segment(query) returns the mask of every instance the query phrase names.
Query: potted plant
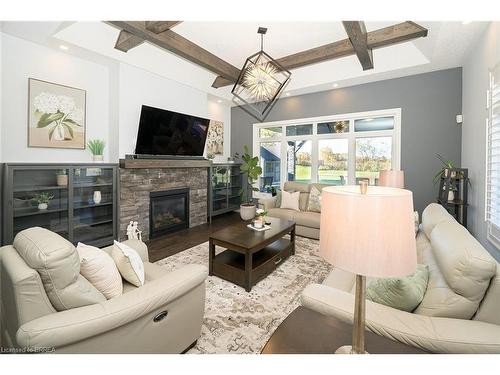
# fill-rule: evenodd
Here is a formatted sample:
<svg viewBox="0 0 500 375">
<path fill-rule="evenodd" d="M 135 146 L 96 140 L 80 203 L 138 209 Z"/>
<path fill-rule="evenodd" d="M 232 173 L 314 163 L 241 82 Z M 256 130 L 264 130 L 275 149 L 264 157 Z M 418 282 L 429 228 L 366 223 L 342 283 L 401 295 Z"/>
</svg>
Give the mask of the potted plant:
<svg viewBox="0 0 500 375">
<path fill-rule="evenodd" d="M 245 145 L 243 155 L 235 154 L 235 158 L 241 159 L 242 163 L 240 169 L 242 173 L 246 174 L 247 187 L 243 186 L 240 190 L 240 194 L 243 202 L 240 206 L 240 215 L 243 220 L 250 220 L 254 218 L 256 213 L 256 205 L 252 201 L 252 196 L 251 192 L 256 191 L 257 193 L 260 189 L 255 188 L 254 185 L 262 173 L 262 169 L 259 165 L 259 159 L 257 156 L 253 157 L 251 156 L 247 145 Z"/>
<path fill-rule="evenodd" d="M 58 170 L 56 173 L 57 182 L 57 186 L 67 186 L 68 184 L 68 177 L 66 168 L 61 170 Z"/>
<path fill-rule="evenodd" d="M 105 145 L 105 140 L 95 139 L 93 140 L 89 140 L 87 144 L 87 146 L 92 154 L 93 156 L 93 161 L 96 162 L 102 162 L 103 160 L 103 153 Z"/>
<path fill-rule="evenodd" d="M 47 210 L 49 201 L 53 199 L 54 197 L 53 195 L 46 192 L 42 192 L 42 193 L 35 194 L 32 199 L 32 200 L 38 204 L 38 209 L 41 210 Z"/>
<path fill-rule="evenodd" d="M 445 159 L 439 154 L 435 154 L 439 161 L 440 160 L 442 164 L 442 168 L 437 172 L 433 179 L 434 184 L 436 184 L 443 176 L 447 176 L 449 170 L 457 168 L 455 164 L 451 161 Z M 448 190 L 448 198 L 447 196 L 448 201 L 453 201 L 455 198 L 455 193 L 453 189 Z M 452 178 L 458 177 L 457 176 L 455 171 L 451 171 L 450 176 Z M 470 187 L 470 180 L 467 181 Z M 445 186 L 443 186 L 443 190 L 445 190 Z M 459 177 L 464 177 L 460 175 L 459 173 Z"/>
</svg>

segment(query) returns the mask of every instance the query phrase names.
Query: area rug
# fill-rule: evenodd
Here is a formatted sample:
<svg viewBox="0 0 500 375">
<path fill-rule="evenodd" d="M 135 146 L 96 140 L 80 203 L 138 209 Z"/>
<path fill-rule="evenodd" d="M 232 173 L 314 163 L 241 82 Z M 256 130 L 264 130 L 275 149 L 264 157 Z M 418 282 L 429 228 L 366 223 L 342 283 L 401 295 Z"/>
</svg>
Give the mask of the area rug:
<svg viewBox="0 0 500 375">
<path fill-rule="evenodd" d="M 319 257 L 319 241 L 305 238 L 297 237 L 296 242 L 296 253 L 280 265 L 276 270 L 253 287 L 249 294 L 242 288 L 215 276 L 209 276 L 206 283 L 207 288 L 205 312 L 201 335 L 195 347 L 191 349 L 188 353 L 233 353 L 244 354 L 259 353 L 269 338 L 282 321 L 300 304 L 300 294 L 307 285 L 322 282 L 331 270 L 331 266 Z M 196 263 L 208 266 L 208 241 L 177 254 L 161 260 L 156 263 L 170 270 L 174 270 L 184 265 Z M 223 248 L 216 248 L 216 253 L 221 252 Z"/>
</svg>

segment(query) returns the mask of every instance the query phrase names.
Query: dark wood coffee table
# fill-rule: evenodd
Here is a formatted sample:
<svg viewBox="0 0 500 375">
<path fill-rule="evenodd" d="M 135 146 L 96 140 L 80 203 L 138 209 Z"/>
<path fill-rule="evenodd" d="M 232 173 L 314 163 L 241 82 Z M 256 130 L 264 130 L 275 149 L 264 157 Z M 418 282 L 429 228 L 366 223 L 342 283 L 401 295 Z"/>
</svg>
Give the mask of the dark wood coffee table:
<svg viewBox="0 0 500 375">
<path fill-rule="evenodd" d="M 247 292 L 251 291 L 252 286 L 272 272 L 280 264 L 291 255 L 295 253 L 295 222 L 277 218 L 269 218 L 271 229 L 264 231 L 256 231 L 247 227 L 250 222 L 243 222 L 232 225 L 209 235 L 209 274 L 217 276 L 223 279 L 244 287 Z M 215 255 L 215 245 L 227 248 L 222 253 Z M 283 238 L 286 234 L 290 234 L 290 239 Z"/>
<path fill-rule="evenodd" d="M 352 341 L 352 325 L 344 322 L 334 317 L 326 316 L 307 308 L 299 306 L 283 321 L 273 334 L 260 353 L 265 354 L 333 354 L 337 348 L 344 345 L 351 345 Z M 375 334 L 366 330 L 365 334 L 366 350 L 371 354 L 425 354 L 425 352 L 415 347 L 405 345 L 396 341 Z"/>
</svg>

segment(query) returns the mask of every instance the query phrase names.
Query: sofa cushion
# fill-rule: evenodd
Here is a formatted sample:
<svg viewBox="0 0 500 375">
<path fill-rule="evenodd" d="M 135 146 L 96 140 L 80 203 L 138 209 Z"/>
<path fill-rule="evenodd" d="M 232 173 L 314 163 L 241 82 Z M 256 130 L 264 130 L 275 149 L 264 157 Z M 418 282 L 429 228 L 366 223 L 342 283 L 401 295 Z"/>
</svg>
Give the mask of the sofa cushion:
<svg viewBox="0 0 500 375">
<path fill-rule="evenodd" d="M 301 193 L 299 192 L 291 192 L 283 191 L 281 195 L 281 203 L 280 208 L 289 209 L 296 210 L 294 211 L 299 211 L 299 197 Z"/>
<path fill-rule="evenodd" d="M 431 247 L 418 235 L 417 240 L 417 246 L 419 250 L 419 261 L 428 265 L 430 273 L 427 291 L 422 302 L 414 312 L 425 315 L 463 319 L 470 319 L 475 313 L 496 271 L 496 262 L 491 256 L 466 229 L 454 220 L 444 220 L 436 225 L 432 231 L 430 242 Z"/>
<path fill-rule="evenodd" d="M 75 247 L 68 241 L 59 235 L 46 229 L 38 227 L 34 227 L 19 232 L 15 237 L 13 245 L 26 264 L 38 272 L 48 297 L 55 309 L 59 311 L 98 303 L 106 301 L 105 296 L 80 274 L 80 260 Z"/>
<path fill-rule="evenodd" d="M 148 262 L 143 262 L 145 278 L 144 285 L 146 285 L 149 283 L 166 275 L 169 271 L 165 268 L 156 264 Z M 124 280 L 123 285 L 123 294 L 127 293 L 133 290 L 137 290 L 136 286 Z"/>
<path fill-rule="evenodd" d="M 320 213 L 321 211 L 321 190 L 316 187 L 317 186 L 312 186 L 311 189 L 308 202 L 307 211 Z"/>
<path fill-rule="evenodd" d="M 316 212 L 306 212 L 308 211 L 302 212 L 296 212 L 295 216 L 294 214 L 294 219 L 297 225 L 314 228 L 320 228 L 320 222 L 321 214 Z"/>
<path fill-rule="evenodd" d="M 310 185 L 309 184 L 292 181 L 286 181 L 284 185 L 284 190 L 289 191 L 298 191 L 306 193 L 309 193 L 310 187 Z"/>
<path fill-rule="evenodd" d="M 122 277 L 130 283 L 138 287 L 144 285 L 145 277 L 143 260 L 135 250 L 123 243 L 114 240 L 114 244 L 111 255 Z"/>
<path fill-rule="evenodd" d="M 448 213 L 444 207 L 436 203 L 430 203 L 424 210 L 422 214 L 422 223 L 423 229 L 428 238 L 431 238 L 431 233 L 435 226 L 439 223 L 445 221 L 455 221 L 455 219 Z"/>
<path fill-rule="evenodd" d="M 299 212 L 290 209 L 274 208 L 272 208 L 268 210 L 268 216 L 287 220 L 295 220 L 295 213 Z"/>
<path fill-rule="evenodd" d="M 96 247 L 81 243 L 77 243 L 77 249 L 80 259 L 80 273 L 107 298 L 110 299 L 121 295 L 123 291 L 122 278 L 111 256 L 106 252 Z"/>
</svg>

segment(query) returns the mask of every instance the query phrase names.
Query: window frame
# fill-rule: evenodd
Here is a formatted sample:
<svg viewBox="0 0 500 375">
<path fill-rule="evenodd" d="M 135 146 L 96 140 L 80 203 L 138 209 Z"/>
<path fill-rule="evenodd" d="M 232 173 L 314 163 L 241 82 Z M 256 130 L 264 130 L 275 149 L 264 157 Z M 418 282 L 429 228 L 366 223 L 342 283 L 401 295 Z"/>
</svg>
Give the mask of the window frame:
<svg viewBox="0 0 500 375">
<path fill-rule="evenodd" d="M 286 142 L 289 140 L 312 140 L 311 156 L 312 166 L 317 166 L 319 157 L 318 140 L 323 139 L 348 138 L 348 179 L 347 183 L 351 185 L 355 184 L 355 146 L 356 138 L 392 137 L 392 157 L 391 164 L 393 169 L 399 170 L 401 166 L 401 122 L 402 112 L 401 108 L 386 109 L 340 114 L 307 118 L 300 118 L 288 120 L 274 121 L 253 124 L 253 132 L 252 147 L 253 155 L 260 155 L 259 150 L 260 143 L 271 142 L 280 142 L 281 146 L 280 153 L 280 187 L 282 188 L 287 179 L 286 166 L 287 159 L 286 148 Z M 381 117 L 394 117 L 394 128 L 389 130 L 365 131 L 361 131 L 355 132 L 354 121 L 358 119 L 369 118 L 378 118 Z M 317 127 L 318 123 L 341 121 L 349 121 L 349 131 L 344 133 L 317 134 Z M 293 136 L 286 136 L 286 126 L 307 125 L 312 124 L 313 130 L 311 135 Z M 277 136 L 260 138 L 260 128 L 281 127 L 281 134 Z M 318 182 L 318 169 L 313 167 L 311 170 L 311 182 Z M 257 181 L 256 186 L 260 186 L 260 181 Z"/>
</svg>

